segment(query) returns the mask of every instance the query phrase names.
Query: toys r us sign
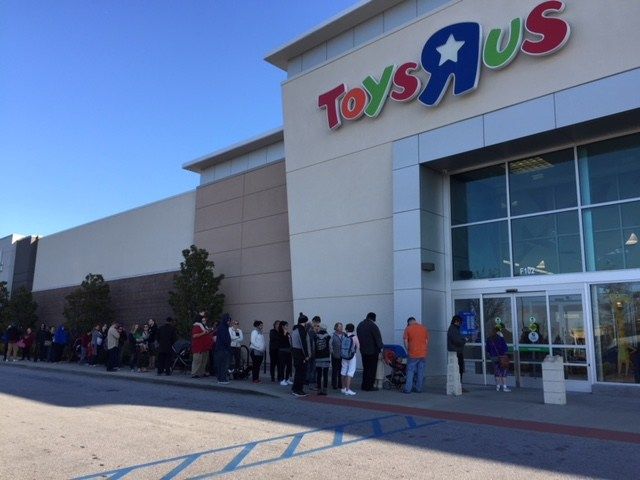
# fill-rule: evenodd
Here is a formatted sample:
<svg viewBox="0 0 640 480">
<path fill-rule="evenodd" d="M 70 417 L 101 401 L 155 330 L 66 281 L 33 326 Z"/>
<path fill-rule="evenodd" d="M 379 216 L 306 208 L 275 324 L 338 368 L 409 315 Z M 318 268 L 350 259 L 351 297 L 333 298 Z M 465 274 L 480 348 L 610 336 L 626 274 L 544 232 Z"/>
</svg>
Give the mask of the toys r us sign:
<svg viewBox="0 0 640 480">
<path fill-rule="evenodd" d="M 520 52 L 533 56 L 549 55 L 561 49 L 570 37 L 570 24 L 557 16 L 565 10 L 565 3 L 559 0 L 544 1 L 533 9 L 524 20 L 519 17 L 512 19 L 508 31 L 508 40 L 504 41 L 505 31 L 501 28 L 491 29 L 483 45 L 482 25 L 475 22 L 462 22 L 444 27 L 432 35 L 423 46 L 420 62 L 410 61 L 397 66 L 389 65 L 383 71 L 379 80 L 372 76 L 365 78 L 361 85 L 350 89 L 343 83 L 318 96 L 318 108 L 325 110 L 328 127 L 332 130 L 339 128 L 344 120 L 353 121 L 364 116 L 375 118 L 380 114 L 388 98 L 401 103 L 412 101 L 416 98 L 427 107 L 436 107 L 443 97 L 450 82 L 454 79 L 453 94 L 457 96 L 471 92 L 478 87 L 481 63 L 491 70 L 499 70 L 510 64 Z M 421 68 L 430 75 L 423 89 L 423 82 L 418 74 Z M 529 38 L 525 38 L 524 29 L 529 33 Z"/>
</svg>

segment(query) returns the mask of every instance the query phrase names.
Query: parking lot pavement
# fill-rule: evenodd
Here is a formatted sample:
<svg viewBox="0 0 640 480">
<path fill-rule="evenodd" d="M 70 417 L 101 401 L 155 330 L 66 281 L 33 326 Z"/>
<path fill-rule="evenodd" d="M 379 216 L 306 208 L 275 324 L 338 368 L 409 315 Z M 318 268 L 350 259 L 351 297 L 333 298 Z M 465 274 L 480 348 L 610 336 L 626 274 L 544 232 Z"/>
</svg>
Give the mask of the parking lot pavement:
<svg viewBox="0 0 640 480">
<path fill-rule="evenodd" d="M 476 385 L 465 385 L 469 392 L 458 397 L 444 395 L 444 387 L 433 382 L 422 394 L 403 394 L 396 390 L 382 390 L 375 392 L 358 392 L 354 397 L 348 397 L 330 389 L 327 397 L 316 396 L 312 389 L 304 400 L 320 403 L 330 403 L 380 411 L 419 414 L 419 410 L 431 417 L 437 418 L 437 411 L 456 416 L 461 421 L 507 426 L 545 431 L 550 428 L 573 427 L 573 432 L 578 435 L 606 439 L 607 435 L 612 439 L 640 443 L 640 388 L 635 394 L 618 395 L 615 391 L 600 393 L 567 393 L 567 405 L 547 405 L 543 403 L 542 391 L 535 389 L 515 389 L 511 392 L 496 392 L 492 386 Z M 281 398 L 290 396 L 290 388 L 281 386 L 263 377 L 263 383 L 255 384 L 248 380 L 236 380 L 227 385 L 218 385 L 215 379 L 211 377 L 192 379 L 189 374 L 177 371 L 172 376 L 158 376 L 153 372 L 141 373 L 131 372 L 128 368 L 115 372 L 106 372 L 102 366 L 93 367 L 67 363 L 35 363 L 26 362 L 0 363 L 0 367 L 60 371 L 80 375 L 126 379 L 131 381 L 153 383 L 247 395 L 258 395 Z M 360 385 L 356 377 L 355 386 Z"/>
</svg>

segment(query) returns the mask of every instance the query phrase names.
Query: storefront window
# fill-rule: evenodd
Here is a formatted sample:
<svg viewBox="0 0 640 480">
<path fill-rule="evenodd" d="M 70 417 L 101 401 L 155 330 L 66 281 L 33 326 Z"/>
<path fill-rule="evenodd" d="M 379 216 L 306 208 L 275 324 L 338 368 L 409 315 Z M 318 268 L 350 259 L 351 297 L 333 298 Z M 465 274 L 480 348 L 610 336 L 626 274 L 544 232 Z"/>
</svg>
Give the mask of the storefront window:
<svg viewBox="0 0 640 480">
<path fill-rule="evenodd" d="M 594 328 L 595 352 L 598 380 L 603 382 L 640 383 L 640 358 L 639 354 L 640 326 L 640 282 L 632 283 L 618 283 L 592 286 L 592 311 Z"/>
<path fill-rule="evenodd" d="M 573 148 L 515 161 L 509 163 L 509 183 L 511 215 L 520 215 L 568 208 L 577 206 L 577 198 L 575 176 L 575 166 Z"/>
<path fill-rule="evenodd" d="M 451 203 L 452 225 L 457 225 L 507 217 L 505 164 L 501 164 L 477 170 L 462 173 L 451 176 Z"/>
<path fill-rule="evenodd" d="M 578 147 L 581 196 L 583 205 L 588 205 L 640 197 L 640 133 Z"/>
<path fill-rule="evenodd" d="M 450 176 L 451 223 L 454 280 L 555 274 L 640 268 L 640 133 L 530 157 Z"/>
<path fill-rule="evenodd" d="M 500 221 L 464 227 L 457 227 L 452 229 L 452 240 L 454 280 L 463 280 L 485 278 L 510 277 L 510 264 L 508 244 L 508 230 L 506 221 Z"/>
<path fill-rule="evenodd" d="M 582 271 L 582 265 L 578 216 L 577 211 L 564 212 L 512 220 L 512 232 L 514 271 L 514 276 L 543 275 L 576 272 Z"/>
<path fill-rule="evenodd" d="M 632 202 L 612 205 L 583 210 L 583 221 L 587 270 L 594 271 L 634 268 L 640 268 L 640 243 L 638 237 L 640 233 L 640 202 Z"/>
</svg>

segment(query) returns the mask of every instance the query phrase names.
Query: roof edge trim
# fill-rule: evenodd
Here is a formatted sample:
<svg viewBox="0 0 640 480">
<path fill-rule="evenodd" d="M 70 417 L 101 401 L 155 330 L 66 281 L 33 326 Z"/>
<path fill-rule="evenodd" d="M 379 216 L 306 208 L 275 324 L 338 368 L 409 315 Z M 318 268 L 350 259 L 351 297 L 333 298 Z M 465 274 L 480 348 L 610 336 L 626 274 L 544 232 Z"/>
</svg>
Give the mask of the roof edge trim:
<svg viewBox="0 0 640 480">
<path fill-rule="evenodd" d="M 268 132 L 238 143 L 183 164 L 182 168 L 196 173 L 200 173 L 204 170 L 224 161 L 237 157 L 282 141 L 284 141 L 284 131 L 282 127 Z"/>
</svg>

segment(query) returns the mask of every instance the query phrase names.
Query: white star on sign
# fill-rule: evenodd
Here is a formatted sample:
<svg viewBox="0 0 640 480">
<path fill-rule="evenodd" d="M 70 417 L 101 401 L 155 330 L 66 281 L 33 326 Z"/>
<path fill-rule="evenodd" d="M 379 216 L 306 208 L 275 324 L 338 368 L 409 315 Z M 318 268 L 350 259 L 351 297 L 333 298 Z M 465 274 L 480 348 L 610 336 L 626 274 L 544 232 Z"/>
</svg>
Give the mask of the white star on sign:
<svg viewBox="0 0 640 480">
<path fill-rule="evenodd" d="M 445 44 L 438 47 L 436 49 L 440 55 L 440 59 L 439 66 L 443 65 L 445 62 L 450 60 L 457 63 L 458 59 L 458 52 L 460 48 L 464 45 L 465 41 L 457 41 L 452 34 L 450 34 Z"/>
</svg>

